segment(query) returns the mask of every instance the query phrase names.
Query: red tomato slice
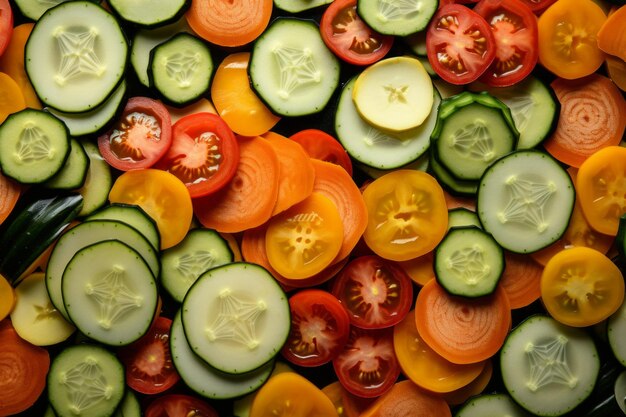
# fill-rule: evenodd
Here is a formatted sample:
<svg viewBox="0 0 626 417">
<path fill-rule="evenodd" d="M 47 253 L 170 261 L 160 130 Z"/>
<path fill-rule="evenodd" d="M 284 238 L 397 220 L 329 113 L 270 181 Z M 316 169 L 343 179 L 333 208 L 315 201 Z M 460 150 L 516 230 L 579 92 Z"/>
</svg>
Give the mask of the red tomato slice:
<svg viewBox="0 0 626 417">
<path fill-rule="evenodd" d="M 159 162 L 157 167 L 171 173 L 180 179 L 186 186 L 192 198 L 206 196 L 219 190 L 233 178 L 239 162 L 239 147 L 236 137 L 225 121 L 216 114 L 205 112 L 188 115 L 178 120 L 172 127 L 173 137 L 172 146 Z"/>
<path fill-rule="evenodd" d="M 310 157 L 316 159 L 332 163 L 341 166 L 352 176 L 353 171 L 351 159 L 338 140 L 323 131 L 316 129 L 305 129 L 290 136 L 290 139 L 299 143 L 305 150 Z"/>
<path fill-rule="evenodd" d="M 332 291 L 349 313 L 351 322 L 355 326 L 368 329 L 390 327 L 400 322 L 410 310 L 413 299 L 413 291 L 412 280 L 399 266 L 378 256 L 361 256 L 350 261 L 335 280 Z"/>
<path fill-rule="evenodd" d="M 178 394 L 170 394 L 158 398 L 151 403 L 147 408 L 145 412 L 145 417 L 218 417 L 218 414 L 212 406 L 198 398 L 186 395 Z"/>
<path fill-rule="evenodd" d="M 13 15 L 11 7 L 8 0 L 0 0 L 0 55 L 2 55 L 7 47 L 10 41 L 13 31 Z"/>
<path fill-rule="evenodd" d="M 444 80 L 457 85 L 465 84 L 475 81 L 486 71 L 495 57 L 495 42 L 489 24 L 479 15 L 465 6 L 457 4 L 449 4 L 440 8 L 431 21 L 428 28 L 426 42 L 428 59 L 436 73 Z"/>
<path fill-rule="evenodd" d="M 350 336 L 345 348 L 333 362 L 333 366 L 336 374 L 343 387 L 351 393 L 360 397 L 371 398 L 381 395 L 393 386 L 400 374 L 400 367 L 394 352 L 392 328 L 385 329 L 369 330 L 351 327 Z"/>
<path fill-rule="evenodd" d="M 538 60 L 538 37 L 537 18 L 529 8 L 519 0 L 482 0 L 473 10 L 482 16 L 491 27 L 496 47 L 496 53 L 493 63 L 482 76 L 480 80 L 491 86 L 500 87 L 510 86 L 524 79 L 534 68 Z"/>
<path fill-rule="evenodd" d="M 158 317 L 147 334 L 137 341 L 119 350 L 119 356 L 125 365 L 127 385 L 136 391 L 145 394 L 157 394 L 165 391 L 177 383 L 180 378 L 173 365 L 169 345 L 169 334 L 172 321 L 164 317 Z"/>
<path fill-rule="evenodd" d="M 328 7 L 324 13 L 320 22 L 320 30 L 323 41 L 333 53 L 341 59 L 351 64 L 358 65 L 369 65 L 383 58 L 389 51 L 393 43 L 394 37 L 380 34 L 369 27 L 357 14 L 357 0 L 335 0 Z"/>
<path fill-rule="evenodd" d="M 350 320 L 346 311 L 336 298 L 328 292 L 317 289 L 307 289 L 299 292 L 290 297 L 289 301 L 291 313 L 292 326 L 288 339 L 282 350 L 283 356 L 292 363 L 301 366 L 318 366 L 330 362 L 343 348 L 348 339 L 350 326 Z"/>
<path fill-rule="evenodd" d="M 98 138 L 98 146 L 101 154 L 108 163 L 115 168 L 124 171 L 147 168 L 155 164 L 167 151 L 171 144 L 171 123 L 170 114 L 162 103 L 146 97 L 133 97 L 128 100 L 122 115 L 110 131 Z"/>
</svg>

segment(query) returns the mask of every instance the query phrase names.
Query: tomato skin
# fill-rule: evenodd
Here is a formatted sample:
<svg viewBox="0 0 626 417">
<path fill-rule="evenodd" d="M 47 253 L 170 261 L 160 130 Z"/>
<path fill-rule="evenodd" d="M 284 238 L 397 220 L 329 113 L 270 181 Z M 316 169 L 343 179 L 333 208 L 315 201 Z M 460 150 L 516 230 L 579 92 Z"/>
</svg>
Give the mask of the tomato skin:
<svg viewBox="0 0 626 417">
<path fill-rule="evenodd" d="M 160 397 L 150 403 L 145 411 L 145 417 L 187 417 L 191 416 L 196 417 L 218 417 L 218 414 L 212 406 L 196 397 L 180 394 L 168 394 Z"/>
<path fill-rule="evenodd" d="M 332 291 L 349 313 L 351 322 L 354 326 L 367 329 L 373 329 L 391 327 L 402 321 L 409 311 L 413 300 L 413 288 L 411 279 L 399 266 L 378 256 L 361 256 L 350 261 L 335 280 Z"/>
<path fill-rule="evenodd" d="M 335 0 L 326 9 L 320 22 L 320 31 L 324 42 L 335 55 L 344 61 L 354 65 L 369 65 L 383 58 L 389 51 L 393 45 L 394 37 L 380 34 L 371 29 L 357 14 L 357 0 Z"/>
<path fill-rule="evenodd" d="M 128 100 L 121 116 L 112 129 L 98 138 L 98 147 L 102 156 L 112 167 L 124 171 L 148 168 L 154 165 L 170 148 L 172 141 L 171 130 L 172 130 L 170 114 L 164 105 L 158 101 L 147 97 L 133 97 Z"/>
<path fill-rule="evenodd" d="M 491 27 L 495 42 L 496 50 L 494 61 L 481 77 L 481 81 L 491 86 L 498 87 L 504 87 L 513 85 L 527 77 L 533 70 L 538 60 L 539 49 L 538 40 L 537 18 L 525 4 L 518 0 L 481 0 L 473 10 L 483 17 Z"/>
<path fill-rule="evenodd" d="M 336 357 L 343 348 L 348 339 L 350 326 L 350 320 L 346 311 L 336 298 L 326 291 L 315 289 L 306 289 L 293 294 L 289 300 L 292 323 L 290 335 L 281 352 L 285 358 L 296 365 L 309 367 L 322 365 L 329 362 Z"/>
<path fill-rule="evenodd" d="M 476 80 L 484 73 L 494 60 L 496 51 L 494 38 L 488 23 L 478 14 L 467 7 L 459 4 L 447 4 L 440 8 L 432 19 L 427 30 L 426 42 L 428 59 L 435 72 L 444 80 L 452 84 L 459 85 L 467 84 Z"/>
<path fill-rule="evenodd" d="M 173 365 L 169 347 L 169 333 L 172 321 L 165 317 L 160 316 L 156 320 L 147 334 L 137 341 L 120 349 L 118 353 L 126 368 L 126 382 L 130 388 L 138 392 L 151 395 L 164 392 L 176 384 L 180 378 Z"/>
<path fill-rule="evenodd" d="M 166 154 L 162 157 L 156 166 L 177 176 L 186 186 L 192 198 L 202 197 L 217 192 L 233 178 L 239 161 L 239 145 L 233 132 L 223 119 L 216 114 L 205 112 L 189 114 L 181 118 L 172 127 L 173 142 Z M 217 151 L 212 150 L 217 147 Z"/>
<path fill-rule="evenodd" d="M 353 174 L 352 162 L 346 151 L 336 139 L 322 130 L 316 129 L 305 129 L 294 134 L 289 138 L 300 144 L 311 158 L 333 163 L 344 168 L 349 175 Z"/>
<path fill-rule="evenodd" d="M 8 0 L 0 0 L 0 55 L 2 55 L 7 47 L 10 41 L 13 31 L 13 24 L 14 18 L 11 7 Z"/>
</svg>

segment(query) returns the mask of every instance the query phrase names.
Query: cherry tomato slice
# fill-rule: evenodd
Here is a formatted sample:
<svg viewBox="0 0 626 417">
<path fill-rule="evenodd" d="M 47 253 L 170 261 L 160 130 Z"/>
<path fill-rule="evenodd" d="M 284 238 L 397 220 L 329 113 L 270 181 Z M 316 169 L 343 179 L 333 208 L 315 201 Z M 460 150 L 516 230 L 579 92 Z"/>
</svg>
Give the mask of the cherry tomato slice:
<svg viewBox="0 0 626 417">
<path fill-rule="evenodd" d="M 121 116 L 111 130 L 99 137 L 98 142 L 99 151 L 105 160 L 114 168 L 125 171 L 152 167 L 168 150 L 171 144 L 171 121 L 170 114 L 162 103 L 147 97 L 133 97 L 128 100 Z"/>
<path fill-rule="evenodd" d="M 158 317 L 147 334 L 137 341 L 120 349 L 118 353 L 126 369 L 126 382 L 131 389 L 144 394 L 154 394 L 161 393 L 172 387 L 180 378 L 173 365 L 169 345 L 169 333 L 172 321 L 164 317 Z"/>
<path fill-rule="evenodd" d="M 305 289 L 291 296 L 289 300 L 292 325 L 288 339 L 282 350 L 283 357 L 296 365 L 303 366 L 318 366 L 329 362 L 338 355 L 347 341 L 349 336 L 350 320 L 346 311 L 336 298 L 328 292 L 317 289 Z"/>
<path fill-rule="evenodd" d="M 169 394 L 158 398 L 149 404 L 145 412 L 145 417 L 218 417 L 218 414 L 212 406 L 196 397 L 180 394 Z"/>
<path fill-rule="evenodd" d="M 349 313 L 351 322 L 355 326 L 369 329 L 391 327 L 402 321 L 409 311 L 413 300 L 413 288 L 411 279 L 398 265 L 377 256 L 361 256 L 350 261 L 335 280 L 332 291 Z"/>
<path fill-rule="evenodd" d="M 179 120 L 172 126 L 173 143 L 169 149 L 156 166 L 175 175 L 185 184 L 192 198 L 201 197 L 214 193 L 222 188 L 234 177 L 239 161 L 239 145 L 233 132 L 223 119 L 214 113 L 203 112 L 187 115 Z"/>
<path fill-rule="evenodd" d="M 300 144 L 311 158 L 333 163 L 342 167 L 351 175 L 353 172 L 352 163 L 350 158 L 346 151 L 339 142 L 335 138 L 323 131 L 316 129 L 305 129 L 294 134 L 289 138 Z"/>
<path fill-rule="evenodd" d="M 457 85 L 466 84 L 474 81 L 480 77 L 492 63 L 496 53 L 495 42 L 489 24 L 478 14 L 465 6 L 457 4 L 448 4 L 439 9 L 429 24 L 426 43 L 428 59 L 435 72 L 444 80 Z"/>
<path fill-rule="evenodd" d="M 341 59 L 351 64 L 358 65 L 369 65 L 383 58 L 389 51 L 393 43 L 394 37 L 380 34 L 369 27 L 357 14 L 357 0 L 335 0 L 328 7 L 324 13 L 320 22 L 320 29 L 323 41 L 333 53 Z"/>
<path fill-rule="evenodd" d="M 11 7 L 8 0 L 0 0 L 0 54 L 1 56 L 9 44 L 13 31 L 13 15 Z"/>
</svg>

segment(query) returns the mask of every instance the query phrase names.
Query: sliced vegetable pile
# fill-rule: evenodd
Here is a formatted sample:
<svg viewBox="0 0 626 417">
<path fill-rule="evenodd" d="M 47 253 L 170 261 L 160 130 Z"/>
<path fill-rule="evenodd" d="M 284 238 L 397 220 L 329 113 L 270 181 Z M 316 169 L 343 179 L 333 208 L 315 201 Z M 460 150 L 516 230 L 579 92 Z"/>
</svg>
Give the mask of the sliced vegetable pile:
<svg viewBox="0 0 626 417">
<path fill-rule="evenodd" d="M 613 416 L 626 415 L 626 315 L 624 269 L 626 262 L 626 7 L 624 0 L 400 0 L 220 0 L 70 1 L 0 0 L 0 416 L 275 416 L 324 417 L 464 416 Z"/>
</svg>

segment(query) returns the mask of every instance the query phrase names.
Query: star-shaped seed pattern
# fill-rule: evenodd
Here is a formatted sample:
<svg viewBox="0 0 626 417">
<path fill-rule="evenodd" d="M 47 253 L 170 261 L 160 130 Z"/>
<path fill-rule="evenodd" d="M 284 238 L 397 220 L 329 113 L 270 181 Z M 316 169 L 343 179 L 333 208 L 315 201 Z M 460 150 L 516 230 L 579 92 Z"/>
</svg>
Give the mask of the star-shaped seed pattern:
<svg viewBox="0 0 626 417">
<path fill-rule="evenodd" d="M 530 371 L 529 379 L 526 385 L 528 389 L 534 392 L 550 384 L 556 384 L 565 385 L 571 388 L 575 387 L 578 381 L 572 372 L 568 363 L 566 355 L 567 339 L 561 335 L 544 344 L 537 344 L 529 343 L 526 347 L 526 352 L 529 363 Z"/>
<path fill-rule="evenodd" d="M 274 48 L 273 52 L 280 71 L 280 77 L 279 96 L 285 99 L 289 98 L 292 92 L 303 85 L 314 83 L 319 83 L 321 80 L 321 74 L 314 63 L 312 51 L 307 48 L 302 49 L 283 46 Z"/>
<path fill-rule="evenodd" d="M 523 226 L 529 229 L 542 233 L 548 228 L 548 224 L 545 219 L 544 210 L 548 202 L 556 192 L 556 188 L 555 184 L 551 182 L 543 183 L 533 181 L 515 176 L 511 176 L 505 181 L 505 185 L 509 192 L 509 200 L 505 207 L 498 215 L 498 219 L 502 224 L 511 223 L 515 223 Z"/>
<path fill-rule="evenodd" d="M 103 401 L 110 399 L 113 389 L 107 381 L 100 365 L 92 357 L 85 360 L 67 371 L 60 374 L 60 383 L 66 386 L 67 388 L 71 411 L 76 415 L 80 415 L 84 411 L 94 406 Z"/>
<path fill-rule="evenodd" d="M 56 31 L 55 35 L 59 49 L 61 58 L 58 71 L 54 78 L 57 83 L 62 86 L 68 81 L 78 76 L 89 75 L 99 77 L 104 73 L 105 69 L 96 53 L 95 48 L 97 36 L 97 31 L 92 28 L 81 28 L 81 31 L 75 28 L 70 31 L 61 27 Z"/>
</svg>

